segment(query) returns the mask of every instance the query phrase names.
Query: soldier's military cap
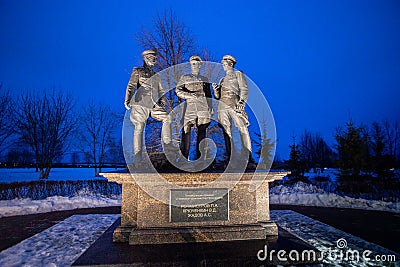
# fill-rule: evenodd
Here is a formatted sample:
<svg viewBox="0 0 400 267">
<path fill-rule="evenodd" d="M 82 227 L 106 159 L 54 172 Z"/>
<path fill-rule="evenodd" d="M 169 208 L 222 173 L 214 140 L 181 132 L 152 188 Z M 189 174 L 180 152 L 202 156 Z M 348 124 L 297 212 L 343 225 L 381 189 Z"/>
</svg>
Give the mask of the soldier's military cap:
<svg viewBox="0 0 400 267">
<path fill-rule="evenodd" d="M 202 59 L 198 56 L 191 56 L 189 60 L 190 61 L 200 61 L 201 63 Z"/>
<path fill-rule="evenodd" d="M 147 55 L 151 55 L 150 54 L 155 56 L 156 55 L 156 51 L 154 50 L 146 50 L 142 52 L 142 55 L 143 57 Z"/>
<path fill-rule="evenodd" d="M 230 55 L 224 55 L 222 61 L 226 60 L 230 60 L 231 61 L 235 64 L 236 64 L 236 60 L 235 57 L 234 57 Z"/>
</svg>

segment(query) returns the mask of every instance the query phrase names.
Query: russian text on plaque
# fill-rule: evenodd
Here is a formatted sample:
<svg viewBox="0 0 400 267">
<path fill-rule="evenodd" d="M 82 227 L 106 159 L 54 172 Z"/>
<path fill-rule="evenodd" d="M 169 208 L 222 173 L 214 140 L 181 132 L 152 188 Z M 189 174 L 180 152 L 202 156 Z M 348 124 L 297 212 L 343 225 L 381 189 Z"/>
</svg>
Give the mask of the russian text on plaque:
<svg viewBox="0 0 400 267">
<path fill-rule="evenodd" d="M 208 188 L 206 189 L 174 189 L 170 190 L 170 222 L 191 222 L 214 221 L 229 221 L 229 190 L 226 188 Z"/>
</svg>

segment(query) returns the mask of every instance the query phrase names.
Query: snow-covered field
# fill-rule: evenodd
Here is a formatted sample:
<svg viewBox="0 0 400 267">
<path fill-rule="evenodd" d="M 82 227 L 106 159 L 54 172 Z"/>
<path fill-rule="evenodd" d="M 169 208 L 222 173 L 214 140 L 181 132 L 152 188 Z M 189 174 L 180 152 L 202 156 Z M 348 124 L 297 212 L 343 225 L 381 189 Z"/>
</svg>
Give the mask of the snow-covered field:
<svg viewBox="0 0 400 267">
<path fill-rule="evenodd" d="M 0 217 L 3 217 L 29 214 L 42 213 L 54 211 L 66 210 L 70 210 L 82 208 L 107 207 L 108 206 L 117 206 L 121 205 L 121 198 L 107 198 L 99 196 L 83 196 L 67 197 L 57 196 L 49 197 L 45 199 L 41 200 L 22 199 L 4 200 L 0 201 Z"/>
</svg>

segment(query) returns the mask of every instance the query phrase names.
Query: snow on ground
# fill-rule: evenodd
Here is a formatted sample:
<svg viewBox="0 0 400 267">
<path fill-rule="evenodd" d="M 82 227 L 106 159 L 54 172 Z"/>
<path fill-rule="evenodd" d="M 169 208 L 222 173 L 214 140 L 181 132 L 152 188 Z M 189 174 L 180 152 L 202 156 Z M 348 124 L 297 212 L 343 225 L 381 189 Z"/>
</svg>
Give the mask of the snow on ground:
<svg viewBox="0 0 400 267">
<path fill-rule="evenodd" d="M 82 196 L 68 197 L 54 196 L 41 200 L 22 199 L 4 200 L 0 201 L 0 217 L 31 214 L 38 213 L 42 213 L 54 211 L 65 210 L 69 210 L 81 208 L 89 208 L 111 206 L 117 206 L 121 205 L 121 198 L 109 198 L 98 196 Z"/>
<path fill-rule="evenodd" d="M 348 208 L 387 211 L 400 213 L 400 203 L 396 203 L 372 200 L 358 199 L 337 195 L 332 193 L 328 193 L 312 185 L 300 182 L 290 186 L 276 186 L 270 189 L 270 204 L 282 204 L 327 207 Z M 110 206 L 116 206 L 121 205 L 121 196 L 113 198 L 108 198 L 99 196 L 87 195 L 82 195 L 71 197 L 52 196 L 42 200 L 21 199 L 5 200 L 0 201 L 0 217 L 38 213 L 62 210 L 68 210 L 80 208 L 88 208 Z"/>
<path fill-rule="evenodd" d="M 313 206 L 360 209 L 387 211 L 400 213 L 400 204 L 398 201 L 397 203 L 373 200 L 358 199 L 326 192 L 313 185 L 299 182 L 290 187 L 281 185 L 270 188 L 270 204 L 283 204 L 294 205 Z"/>
<path fill-rule="evenodd" d="M 95 177 L 93 168 L 52 168 L 50 174 L 49 181 L 70 180 L 81 180 L 106 179 L 101 177 Z M 0 168 L 0 182 L 5 183 L 17 182 L 28 181 L 39 181 L 39 173 L 35 172 L 35 168 L 15 168 L 17 169 Z M 101 172 L 109 172 L 122 170 L 124 169 L 110 168 L 104 168 Z"/>
<path fill-rule="evenodd" d="M 322 170 L 320 169 L 315 172 L 313 171 L 306 172 L 304 175 L 310 179 L 312 179 L 316 177 L 322 177 L 329 178 L 329 180 L 333 182 L 337 180 L 337 176 L 339 172 L 339 170 L 334 168 L 327 168 Z"/>
<path fill-rule="evenodd" d="M 321 258 L 323 261 L 324 265 L 343 266 L 388 266 L 391 264 L 400 264 L 400 254 L 375 244 L 366 241 L 360 238 L 308 217 L 290 210 L 271 210 L 271 220 L 275 222 L 281 227 L 297 237 L 313 246 L 322 252 Z M 370 255 L 366 251 L 365 258 L 361 257 L 366 250 L 371 251 Z M 396 262 L 388 259 L 394 255 Z M 290 251 L 286 251 L 286 258 L 289 255 Z M 359 253 L 359 258 L 355 257 L 357 252 Z M 383 259 L 387 261 L 378 261 Z M 302 255 L 301 251 L 297 252 Z M 294 252 L 292 255 L 295 256 Z"/>
<path fill-rule="evenodd" d="M 0 266 L 70 266 L 74 262 L 120 217 L 120 215 L 110 214 L 91 214 L 87 215 L 74 215 L 55 225 L 23 241 L 12 247 L 0 252 Z"/>
</svg>

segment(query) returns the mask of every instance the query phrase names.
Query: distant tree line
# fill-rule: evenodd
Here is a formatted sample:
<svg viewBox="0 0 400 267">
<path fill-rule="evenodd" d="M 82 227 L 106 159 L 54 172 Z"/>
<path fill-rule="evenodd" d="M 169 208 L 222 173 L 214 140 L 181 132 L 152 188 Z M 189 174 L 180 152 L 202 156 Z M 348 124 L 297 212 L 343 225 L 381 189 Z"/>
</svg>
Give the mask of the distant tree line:
<svg viewBox="0 0 400 267">
<path fill-rule="evenodd" d="M 333 167 L 338 168 L 343 176 L 358 176 L 362 173 L 368 173 L 373 172 L 378 174 L 382 174 L 394 168 L 399 168 L 400 162 L 400 128 L 398 122 L 392 123 L 388 121 L 378 122 L 374 122 L 369 125 L 356 125 L 351 118 L 344 126 L 337 127 L 335 134 L 335 139 L 336 143 L 331 147 L 326 143 L 320 134 L 314 134 L 305 129 L 298 142 L 293 136 L 293 142 L 290 146 L 290 158 L 284 162 L 284 167 L 291 172 L 293 177 L 303 177 L 305 172 L 311 169 L 315 171 L 322 171 L 327 167 Z"/>
<path fill-rule="evenodd" d="M 355 175 L 359 175 L 361 171 L 368 172 L 375 172 L 380 173 L 399 166 L 399 152 L 400 128 L 398 122 L 391 123 L 387 121 L 379 122 L 373 122 L 370 126 L 364 125 L 356 126 L 351 119 L 350 121 L 346 123 L 344 128 L 339 127 L 336 131 L 335 140 L 336 138 L 336 147 L 338 154 L 338 167 L 346 174 Z"/>
<path fill-rule="evenodd" d="M 2 167 L 34 167 L 38 171 L 40 179 L 45 179 L 49 177 L 51 169 L 55 166 L 60 166 L 61 161 L 69 164 L 65 166 L 75 166 L 83 165 L 92 167 L 97 177 L 105 165 L 124 165 L 123 149 L 121 140 L 117 138 L 115 132 L 121 130 L 122 116 L 115 112 L 107 105 L 99 103 L 90 102 L 80 107 L 76 105 L 76 98 L 57 89 L 27 92 L 20 96 L 13 98 L 8 92 L 0 89 L 0 95 L 1 111 L 0 118 L 4 127 L 0 128 L 1 143 L 0 147 L 3 152 Z M 255 154 L 259 157 L 260 166 L 268 167 L 272 160 L 272 151 L 274 144 L 267 136 L 266 127 L 266 122 L 263 122 L 260 129 L 261 133 L 253 132 L 254 136 L 253 142 Z M 149 134 L 145 136 L 147 149 L 150 156 L 160 154 L 160 148 L 155 140 L 160 140 L 160 127 L 153 121 L 149 121 Z M 209 129 L 209 135 L 215 140 L 223 140 L 222 132 L 215 130 L 216 125 Z"/>
<path fill-rule="evenodd" d="M 71 154 L 71 159 L 63 159 L 68 162 L 91 164 L 97 176 L 106 162 L 123 163 L 122 146 L 114 133 L 122 119 L 107 105 L 99 103 L 89 103 L 80 108 L 76 106 L 76 100 L 70 95 L 56 89 L 27 92 L 15 98 L 7 91 L 0 88 L 0 150 L 3 154 L 2 166 L 9 167 L 35 167 L 39 174 L 39 178 L 43 179 L 48 178 L 52 167 L 60 162 L 67 154 Z"/>
</svg>

